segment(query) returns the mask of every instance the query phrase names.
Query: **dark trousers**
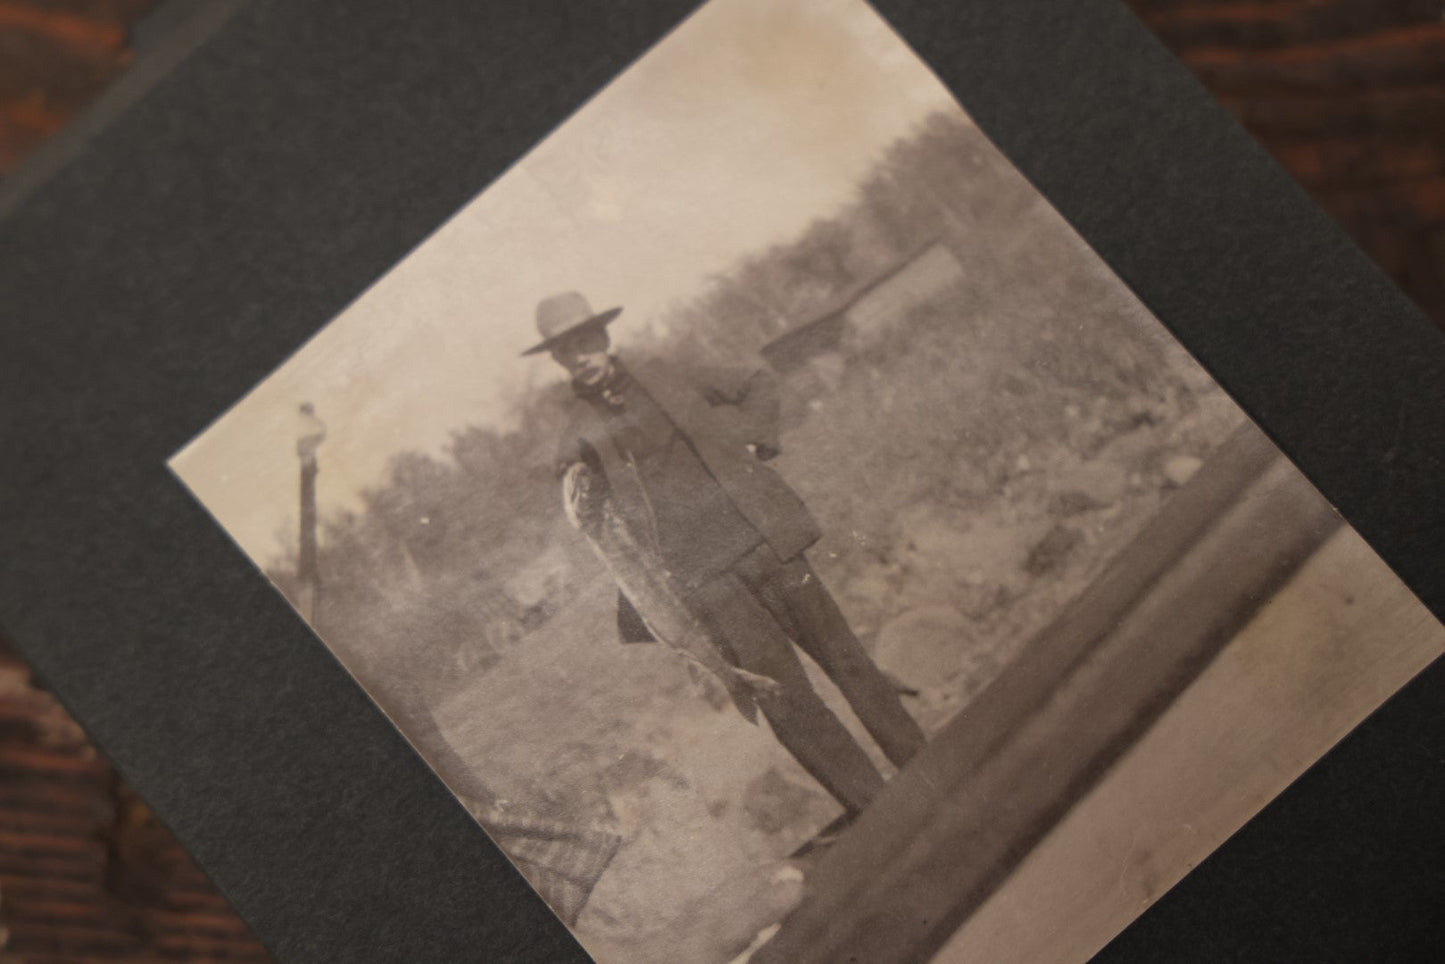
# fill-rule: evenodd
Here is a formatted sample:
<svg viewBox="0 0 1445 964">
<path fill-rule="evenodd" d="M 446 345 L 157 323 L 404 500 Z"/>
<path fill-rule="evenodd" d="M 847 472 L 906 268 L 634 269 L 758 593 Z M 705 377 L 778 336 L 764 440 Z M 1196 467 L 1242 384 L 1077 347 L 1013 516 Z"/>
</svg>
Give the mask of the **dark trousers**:
<svg viewBox="0 0 1445 964">
<path fill-rule="evenodd" d="M 783 561 L 765 544 L 699 588 L 690 598 L 698 614 L 733 665 L 775 679 L 781 686 L 776 694 L 760 697 L 758 703 L 780 742 L 851 814 L 861 812 L 883 786 L 882 777 L 857 742 L 811 686 L 794 644 L 815 660 L 839 688 L 867 730 L 894 764 L 902 767 L 924 743 L 923 733 L 902 705 L 897 691 L 871 660 L 825 587 L 802 555 Z"/>
</svg>

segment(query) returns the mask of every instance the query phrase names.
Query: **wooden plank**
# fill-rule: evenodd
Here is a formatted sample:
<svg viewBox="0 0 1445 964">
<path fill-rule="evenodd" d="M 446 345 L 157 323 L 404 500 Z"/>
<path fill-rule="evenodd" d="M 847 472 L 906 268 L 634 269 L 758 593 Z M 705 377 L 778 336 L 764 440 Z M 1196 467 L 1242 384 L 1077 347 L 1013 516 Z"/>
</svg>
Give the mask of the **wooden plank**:
<svg viewBox="0 0 1445 964">
<path fill-rule="evenodd" d="M 78 813 L 46 807 L 42 805 L 30 810 L 0 809 L 0 835 L 23 836 L 45 836 L 66 835 L 99 838 L 109 825 L 95 813 Z"/>
<path fill-rule="evenodd" d="M 7 908 L 13 908 L 18 901 L 64 901 L 93 899 L 94 889 L 89 882 L 81 882 L 53 879 L 46 877 L 22 877 L 11 875 L 0 875 L 0 897 Z"/>
<path fill-rule="evenodd" d="M 145 949 L 142 938 L 117 926 L 93 926 L 71 923 L 59 932 L 50 924 L 21 920 L 10 924 L 11 941 L 8 949 L 23 961 L 29 961 L 28 949 L 32 948 L 69 954 L 108 957 L 112 960 L 134 960 Z"/>
<path fill-rule="evenodd" d="M 1357 91 L 1365 88 L 1418 86 L 1445 83 L 1445 26 L 1434 24 L 1404 28 L 1361 40 L 1290 47 L 1241 59 L 1237 49 L 1212 47 L 1183 51 L 1182 59 L 1217 95 L 1326 94 Z"/>
<path fill-rule="evenodd" d="M 0 29 L 13 29 L 27 31 L 43 36 L 71 49 L 95 52 L 100 55 L 114 56 L 124 49 L 126 37 L 124 27 L 120 24 L 77 15 L 15 0 L 0 0 Z"/>
<path fill-rule="evenodd" d="M 1147 592 L 1106 608 L 1116 617 L 1100 637 L 1069 638 L 1069 646 L 1031 644 L 1030 650 L 1048 657 L 1015 664 L 990 691 L 1003 700 L 987 717 L 961 713 L 899 777 L 815 869 L 811 894 L 754 961 L 769 964 L 861 960 L 876 964 L 925 960 L 982 901 L 1302 562 L 1339 523 L 1338 516 L 1282 457 L 1243 491 L 1233 490 L 1224 515 L 1144 581 Z M 1129 573 L 1153 560 L 1148 531 L 1121 556 L 1117 570 Z M 1118 575 L 1099 581 L 1085 596 L 1117 593 Z M 1150 530 L 1172 536 L 1172 502 Z M 1067 616 L 1048 631 L 1068 639 L 1072 620 Z M 1043 693 L 1033 678 L 1040 671 L 1050 677 Z M 1012 706 L 1021 696 L 1028 702 L 1023 710 Z"/>
<path fill-rule="evenodd" d="M 1445 173 L 1445 142 L 1418 133 L 1398 135 L 1373 134 L 1362 138 L 1315 137 L 1294 139 L 1278 138 L 1270 143 L 1270 152 L 1308 189 L 1318 192 L 1329 191 L 1337 194 L 1344 190 L 1368 190 L 1376 206 L 1397 211 L 1403 199 L 1407 210 L 1414 197 L 1389 197 L 1391 185 L 1405 185 Z"/>
<path fill-rule="evenodd" d="M 91 786 L 78 785 L 73 782 L 49 779 L 27 767 L 23 769 L 17 766 L 5 780 L 0 782 L 0 826 L 9 820 L 11 814 L 37 809 L 57 813 L 73 815 L 78 819 L 93 818 L 98 821 L 110 820 L 113 815 L 113 806 L 106 795 Z"/>
<path fill-rule="evenodd" d="M 15 833 L 0 830 L 0 851 L 10 854 L 29 856 L 61 856 L 82 855 L 104 857 L 106 846 L 104 841 L 87 835 L 61 834 Z"/>
<path fill-rule="evenodd" d="M 38 772 L 46 777 L 79 782 L 110 782 L 113 778 L 113 772 L 109 764 L 98 756 L 88 753 L 83 755 L 71 753 L 58 754 L 52 750 L 11 747 L 0 753 L 0 775 L 8 775 L 10 771 Z"/>
<path fill-rule="evenodd" d="M 103 931 L 108 930 L 127 933 L 127 923 L 109 902 L 93 900 L 45 900 L 25 899 L 8 893 L 5 898 L 6 906 L 10 911 L 26 921 L 28 926 L 37 932 L 49 928 L 61 934 L 76 928 L 86 928 Z"/>
<path fill-rule="evenodd" d="M 1438 23 L 1440 13 L 1437 0 L 1290 0 L 1286 2 L 1160 3 L 1155 0 L 1133 0 L 1132 5 L 1143 20 L 1177 51 L 1199 46 L 1229 45 L 1260 52 L 1289 45 L 1309 44 L 1341 38 L 1358 37 L 1407 25 Z"/>
<path fill-rule="evenodd" d="M 99 885 L 103 883 L 104 873 L 103 860 L 84 855 L 67 854 L 17 853 L 0 850 L 0 877 L 24 877 L 93 883 Z"/>
<path fill-rule="evenodd" d="M 1301 97 L 1276 95 L 1243 97 L 1221 96 L 1220 101 L 1256 136 L 1320 137 L 1343 135 L 1363 137 L 1381 129 L 1418 134 L 1438 134 L 1445 131 L 1445 85 L 1367 90 L 1355 93 Z"/>
</svg>

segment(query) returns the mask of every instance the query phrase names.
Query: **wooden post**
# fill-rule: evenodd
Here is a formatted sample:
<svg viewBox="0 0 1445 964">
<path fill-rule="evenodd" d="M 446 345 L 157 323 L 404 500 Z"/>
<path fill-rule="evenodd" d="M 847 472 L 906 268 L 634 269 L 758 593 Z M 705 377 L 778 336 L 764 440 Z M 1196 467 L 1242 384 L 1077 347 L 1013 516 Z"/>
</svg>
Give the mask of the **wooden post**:
<svg viewBox="0 0 1445 964">
<path fill-rule="evenodd" d="M 312 627 L 316 628 L 320 591 L 320 580 L 318 556 L 318 529 L 316 487 L 316 478 L 319 471 L 316 452 L 325 435 L 325 427 L 316 416 L 310 402 L 300 405 L 302 424 L 297 443 L 297 453 L 300 460 L 300 514 L 297 576 L 299 584 L 298 607 L 303 617 Z"/>
<path fill-rule="evenodd" d="M 300 610 L 303 617 L 314 626 L 319 596 L 319 570 L 317 556 L 316 477 L 319 469 L 314 458 L 302 461 L 300 473 L 300 518 L 299 551 L 297 574 L 300 585 Z"/>
</svg>

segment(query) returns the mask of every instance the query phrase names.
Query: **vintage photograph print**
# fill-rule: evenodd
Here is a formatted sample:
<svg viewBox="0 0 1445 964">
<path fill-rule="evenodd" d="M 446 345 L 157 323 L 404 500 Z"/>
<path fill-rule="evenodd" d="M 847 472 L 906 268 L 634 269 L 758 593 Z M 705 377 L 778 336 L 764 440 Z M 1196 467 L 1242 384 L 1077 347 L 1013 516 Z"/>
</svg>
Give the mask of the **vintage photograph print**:
<svg viewBox="0 0 1445 964">
<path fill-rule="evenodd" d="M 1442 649 L 1443 629 L 974 124 L 936 77 L 863 0 L 712 0 L 455 215 L 170 461 L 175 473 L 299 613 L 597 960 L 605 964 L 1084 961 Z"/>
</svg>

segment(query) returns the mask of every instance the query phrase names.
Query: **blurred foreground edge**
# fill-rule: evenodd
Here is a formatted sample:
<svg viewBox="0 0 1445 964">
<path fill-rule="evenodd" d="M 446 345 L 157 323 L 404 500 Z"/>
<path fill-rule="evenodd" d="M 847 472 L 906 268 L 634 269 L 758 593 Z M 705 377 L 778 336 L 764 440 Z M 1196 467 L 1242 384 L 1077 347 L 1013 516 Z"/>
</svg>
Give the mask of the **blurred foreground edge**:
<svg viewBox="0 0 1445 964">
<path fill-rule="evenodd" d="M 1245 424 L 1082 594 L 1029 643 L 1018 659 L 932 740 L 816 865 L 803 903 L 752 964 L 801 964 L 853 960 L 884 964 L 927 961 L 1193 680 L 1343 523 L 1333 509 L 1252 424 Z"/>
</svg>

